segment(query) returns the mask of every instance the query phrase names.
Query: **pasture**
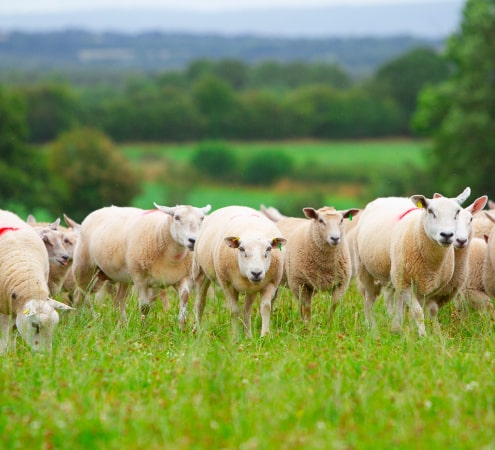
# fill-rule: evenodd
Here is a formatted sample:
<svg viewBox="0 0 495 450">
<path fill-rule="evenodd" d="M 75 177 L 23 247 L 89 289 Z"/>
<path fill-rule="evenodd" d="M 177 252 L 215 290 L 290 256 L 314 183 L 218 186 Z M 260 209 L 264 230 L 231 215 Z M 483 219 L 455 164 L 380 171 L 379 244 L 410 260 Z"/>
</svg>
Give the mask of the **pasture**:
<svg viewBox="0 0 495 450">
<path fill-rule="evenodd" d="M 171 199 L 172 191 L 179 192 L 181 202 L 195 205 L 212 204 L 214 209 L 233 204 L 240 204 L 257 208 L 262 203 L 283 206 L 300 197 L 305 200 L 315 199 L 339 209 L 363 206 L 373 195 L 379 185 L 381 195 L 397 195 L 397 180 L 413 177 L 415 185 L 421 184 L 413 172 L 426 166 L 425 141 L 398 139 L 394 140 L 331 141 L 228 142 L 229 147 L 241 160 L 259 152 L 268 150 L 289 156 L 300 173 L 308 170 L 308 178 L 302 181 L 287 179 L 270 186 L 253 187 L 239 184 L 227 186 L 223 184 L 206 183 L 199 181 L 186 172 L 179 175 L 179 180 L 171 180 L 165 169 L 170 164 L 174 165 L 172 172 L 177 172 L 177 168 L 189 164 L 197 147 L 198 143 L 169 144 L 126 144 L 119 147 L 125 156 L 143 170 L 145 177 L 143 193 L 134 201 L 135 206 L 147 208 L 160 198 Z M 319 180 L 312 180 L 313 173 L 318 176 Z"/>
<path fill-rule="evenodd" d="M 427 322 L 427 338 L 418 339 L 415 325 L 406 321 L 402 334 L 391 334 L 383 302 L 376 304 L 378 330 L 372 334 L 365 326 L 361 297 L 352 285 L 332 318 L 328 318 L 328 295 L 320 294 L 314 299 L 312 325 L 305 329 L 291 292 L 282 287 L 272 313 L 271 335 L 261 339 L 258 303 L 253 312 L 253 339 L 232 337 L 229 313 L 221 293 L 214 290 L 207 303 L 201 332 L 192 333 L 192 304 L 187 328 L 183 333 L 177 327 L 178 300 L 172 293 L 170 310 L 155 302 L 147 319 L 142 323 L 134 297 L 128 303 L 129 324 L 122 324 L 110 299 L 63 315 L 55 334 L 53 355 L 32 354 L 19 338 L 14 349 L 2 357 L 0 380 L 2 449 L 114 449 L 130 448 L 166 449 L 454 449 L 493 448 L 495 444 L 495 364 L 494 323 L 488 316 L 467 310 L 457 311 L 450 304 L 439 311 L 440 330 Z"/>
</svg>

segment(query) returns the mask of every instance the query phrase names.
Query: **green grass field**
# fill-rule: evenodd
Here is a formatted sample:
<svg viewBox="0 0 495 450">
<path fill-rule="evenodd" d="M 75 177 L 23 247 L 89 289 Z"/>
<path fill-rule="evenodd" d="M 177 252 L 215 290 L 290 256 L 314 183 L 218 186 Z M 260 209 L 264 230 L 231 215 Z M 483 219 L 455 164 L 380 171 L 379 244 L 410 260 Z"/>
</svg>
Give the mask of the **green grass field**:
<svg viewBox="0 0 495 450">
<path fill-rule="evenodd" d="M 404 140 L 328 141 L 296 141 L 241 143 L 228 143 L 229 147 L 241 157 L 265 150 L 275 150 L 289 155 L 298 167 L 314 166 L 326 170 L 331 174 L 339 173 L 339 180 L 334 180 L 331 175 L 325 183 L 320 182 L 313 186 L 308 180 L 305 186 L 288 184 L 284 187 L 276 186 L 257 188 L 247 186 L 197 185 L 191 179 L 192 188 L 185 195 L 181 202 L 197 205 L 211 204 L 215 209 L 221 207 L 234 204 L 240 204 L 257 208 L 262 203 L 270 205 L 288 204 L 297 195 L 311 199 L 315 191 L 319 193 L 318 198 L 322 198 L 325 204 L 341 209 L 364 206 L 367 186 L 360 185 L 356 180 L 356 173 L 367 173 L 370 178 L 386 185 L 389 174 L 408 171 L 410 167 L 421 167 L 425 165 L 425 143 L 422 141 Z M 197 143 L 185 143 L 172 145 L 154 144 L 129 144 L 120 147 L 124 154 L 132 161 L 142 166 L 151 167 L 154 171 L 167 161 L 184 164 L 189 162 L 198 147 Z M 152 207 L 153 201 L 166 202 L 170 192 L 166 178 L 144 183 L 144 191 L 134 202 L 135 206 L 146 208 Z M 392 185 L 389 195 L 398 195 Z M 322 206 L 317 204 L 304 206 Z"/>
<path fill-rule="evenodd" d="M 0 413 L 1 448 L 10 449 L 302 449 L 489 449 L 495 447 L 495 355 L 494 322 L 485 315 L 468 311 L 457 312 L 450 304 L 439 312 L 440 332 L 427 323 L 428 337 L 419 340 L 414 325 L 406 321 L 402 334 L 391 334 L 383 304 L 378 302 L 375 309 L 378 323 L 377 333 L 371 333 L 365 325 L 361 297 L 352 287 L 330 320 L 328 316 L 328 295 L 320 294 L 314 299 L 312 325 L 308 328 L 303 327 L 293 294 L 282 288 L 272 311 L 271 335 L 261 339 L 258 310 L 253 311 L 253 339 L 233 338 L 229 315 L 219 291 L 207 302 L 202 331 L 192 334 L 192 306 L 187 328 L 183 333 L 177 327 L 177 298 L 171 295 L 171 308 L 165 311 L 160 303 L 155 304 L 145 322 L 139 318 L 135 298 L 128 303 L 129 322 L 124 326 L 110 301 L 80 308 L 63 316 L 56 331 L 53 355 L 32 354 L 18 337 L 15 349 L 2 356 L 0 379 Z"/>
</svg>

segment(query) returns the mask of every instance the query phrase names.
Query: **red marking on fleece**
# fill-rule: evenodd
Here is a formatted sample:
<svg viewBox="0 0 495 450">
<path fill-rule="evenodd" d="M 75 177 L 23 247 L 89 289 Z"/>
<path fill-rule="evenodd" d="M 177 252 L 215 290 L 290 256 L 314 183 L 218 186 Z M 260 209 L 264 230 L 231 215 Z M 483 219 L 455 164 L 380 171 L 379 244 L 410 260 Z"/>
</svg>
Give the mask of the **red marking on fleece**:
<svg viewBox="0 0 495 450">
<path fill-rule="evenodd" d="M 421 209 L 422 208 L 414 207 L 410 209 L 401 214 L 398 218 L 399 221 L 405 217 L 406 215 L 415 210 Z"/>
<path fill-rule="evenodd" d="M 8 231 L 14 231 L 19 230 L 19 228 L 13 227 L 3 227 L 1 228 L 0 229 L 0 235 L 1 235 Z"/>
<path fill-rule="evenodd" d="M 161 210 L 155 209 L 150 209 L 152 210 L 147 210 L 142 213 L 143 215 L 152 213 L 160 211 Z"/>
</svg>

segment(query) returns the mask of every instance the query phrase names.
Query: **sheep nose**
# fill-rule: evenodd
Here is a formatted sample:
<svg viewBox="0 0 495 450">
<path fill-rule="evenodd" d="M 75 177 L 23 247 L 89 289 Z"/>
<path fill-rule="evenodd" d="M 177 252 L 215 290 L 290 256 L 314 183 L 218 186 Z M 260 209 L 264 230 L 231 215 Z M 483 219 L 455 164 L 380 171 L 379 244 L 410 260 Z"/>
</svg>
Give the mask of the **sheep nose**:
<svg viewBox="0 0 495 450">
<path fill-rule="evenodd" d="M 189 238 L 188 241 L 193 245 L 195 244 L 196 240 L 195 238 Z"/>
<path fill-rule="evenodd" d="M 449 241 L 454 235 L 454 233 L 452 232 L 440 232 L 440 236 L 445 240 L 443 241 Z"/>
<path fill-rule="evenodd" d="M 332 242 L 332 244 L 338 244 L 340 240 L 340 237 L 333 236 L 330 238 Z"/>
<path fill-rule="evenodd" d="M 462 239 L 457 238 L 456 241 L 457 242 L 459 246 L 463 247 L 467 242 L 467 239 L 466 238 L 462 238 Z"/>
<path fill-rule="evenodd" d="M 251 271 L 252 279 L 255 280 L 260 280 L 262 273 L 262 271 Z"/>
</svg>

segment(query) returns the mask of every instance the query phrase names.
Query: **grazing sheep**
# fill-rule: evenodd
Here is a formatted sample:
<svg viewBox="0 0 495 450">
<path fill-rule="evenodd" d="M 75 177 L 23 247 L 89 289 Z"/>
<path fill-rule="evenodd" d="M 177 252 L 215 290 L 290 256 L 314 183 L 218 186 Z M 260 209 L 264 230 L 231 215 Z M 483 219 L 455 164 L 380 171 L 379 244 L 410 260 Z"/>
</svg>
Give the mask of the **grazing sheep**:
<svg viewBox="0 0 495 450">
<path fill-rule="evenodd" d="M 476 310 L 484 310 L 493 315 L 495 312 L 490 296 L 486 293 L 483 281 L 483 273 L 484 265 L 487 249 L 487 242 L 481 238 L 473 237 L 469 246 L 468 264 L 469 268 L 468 276 L 466 282 L 457 296 L 455 300 L 456 307 L 459 309 L 465 304 Z"/>
<path fill-rule="evenodd" d="M 184 328 L 187 314 L 187 303 L 192 284 L 191 275 L 192 252 L 201 223 L 211 207 L 199 208 L 187 205 L 179 205 L 174 207 L 160 206 L 155 203 L 156 210 L 144 210 L 139 208 L 111 206 L 99 209 L 89 214 L 81 224 L 79 237 L 74 254 L 73 271 L 78 291 L 89 292 L 95 279 L 108 280 L 113 284 L 118 283 L 115 302 L 119 307 L 123 318 L 126 319 L 125 304 L 124 300 L 129 287 L 133 284 L 137 292 L 141 313 L 146 316 L 150 304 L 160 293 L 160 288 L 172 286 L 178 291 L 180 298 L 179 325 Z"/>
<path fill-rule="evenodd" d="M 425 335 L 424 316 L 421 304 L 425 298 L 433 294 L 449 282 L 454 270 L 454 250 L 452 244 L 454 240 L 458 216 L 461 210 L 460 205 L 471 192 L 468 187 L 456 199 L 440 198 L 428 199 L 422 195 L 414 195 L 409 198 L 399 197 L 391 197 L 379 198 L 369 203 L 360 214 L 357 226 L 356 246 L 357 250 L 356 259 L 357 275 L 359 279 L 358 287 L 364 295 L 365 303 L 365 315 L 368 323 L 373 326 L 372 308 L 377 296 L 377 283 L 391 293 L 391 288 L 397 295 L 394 304 L 395 311 L 392 328 L 395 332 L 401 328 L 404 301 L 409 306 L 420 335 Z"/>
<path fill-rule="evenodd" d="M 7 350 L 10 339 L 10 331 L 15 319 L 15 325 L 21 336 L 34 351 L 50 351 L 52 347 L 52 338 L 54 329 L 60 319 L 57 310 L 68 310 L 72 308 L 49 297 L 48 279 L 49 265 L 47 249 L 36 230 L 16 215 L 8 211 L 0 210 L 0 246 L 2 250 L 0 256 L 0 354 Z"/>
<path fill-rule="evenodd" d="M 332 310 L 348 288 L 352 273 L 352 263 L 350 253 L 345 235 L 344 219 L 351 218 L 359 213 L 360 209 L 350 209 L 339 212 L 332 207 L 325 206 L 317 210 L 309 207 L 302 209 L 307 219 L 293 217 L 281 218 L 277 223 L 278 228 L 287 239 L 286 252 L 284 263 L 284 278 L 295 297 L 299 300 L 300 310 L 303 320 L 308 323 L 311 318 L 311 301 L 317 291 L 326 291 L 332 293 Z"/>
<path fill-rule="evenodd" d="M 473 237 L 473 232 L 472 225 L 474 216 L 485 207 L 488 197 L 485 195 L 477 199 L 469 206 L 461 210 L 458 217 L 455 234 L 454 247 L 454 272 L 451 279 L 442 289 L 438 291 L 428 299 L 428 309 L 430 316 L 436 317 L 438 313 L 438 308 L 455 299 L 467 281 L 470 275 L 470 256 Z M 435 194 L 435 197 L 441 197 L 441 194 Z"/>
<path fill-rule="evenodd" d="M 283 252 L 282 247 L 286 242 L 275 223 L 254 209 L 242 206 L 228 206 L 215 211 L 206 218 L 198 235 L 193 258 L 193 276 L 196 288 L 196 328 L 199 328 L 205 305 L 207 291 L 212 282 L 220 285 L 230 306 L 234 332 L 238 332 L 239 308 L 238 302 L 240 293 L 245 293 L 244 312 L 243 322 L 246 335 L 251 337 L 251 315 L 252 305 L 259 292 L 261 299 L 260 311 L 262 319 L 261 337 L 269 333 L 271 305 L 283 274 Z"/>
</svg>

